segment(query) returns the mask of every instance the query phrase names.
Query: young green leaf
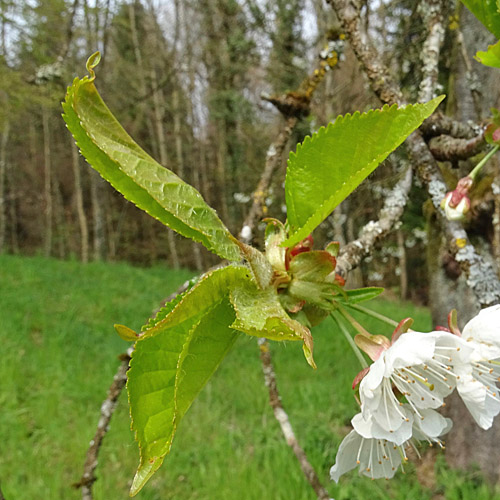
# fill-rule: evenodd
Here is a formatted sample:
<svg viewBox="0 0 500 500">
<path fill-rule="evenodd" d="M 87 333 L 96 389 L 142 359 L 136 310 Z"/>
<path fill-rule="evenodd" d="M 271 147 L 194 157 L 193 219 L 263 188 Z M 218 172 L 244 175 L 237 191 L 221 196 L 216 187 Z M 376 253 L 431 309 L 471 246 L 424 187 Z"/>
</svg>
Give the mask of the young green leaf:
<svg viewBox="0 0 500 500">
<path fill-rule="evenodd" d="M 240 259 L 240 252 L 236 241 L 211 207 L 207 205 L 199 192 L 172 172 L 160 165 L 139 146 L 131 138 L 112 114 L 100 96 L 94 84 L 94 75 L 93 68 L 97 62 L 93 56 L 89 59 L 88 68 L 91 77 L 76 78 L 66 94 L 63 117 L 84 157 L 108 182 L 126 198 L 167 226 L 184 236 L 202 243 L 206 248 L 224 258 L 235 261 Z"/>
<path fill-rule="evenodd" d="M 139 340 L 155 336 L 175 326 L 201 314 L 205 314 L 219 302 L 224 298 L 227 297 L 232 289 L 239 286 L 243 283 L 248 282 L 253 283 L 250 269 L 245 266 L 231 265 L 207 273 L 201 277 L 195 285 L 181 296 L 176 298 L 164 308 L 153 322 L 149 322 L 146 327 L 139 336 Z M 169 312 L 170 304 L 174 304 Z"/>
<path fill-rule="evenodd" d="M 487 51 L 477 51 L 475 58 L 484 65 L 497 68 L 500 68 L 500 41 L 493 45 L 489 45 Z"/>
<path fill-rule="evenodd" d="M 249 245 L 243 243 L 239 243 L 241 252 L 249 264 L 253 274 L 255 281 L 259 287 L 259 288 L 264 289 L 270 285 L 273 274 L 273 269 L 269 261 L 264 254 L 257 249 Z"/>
<path fill-rule="evenodd" d="M 133 429 L 140 447 L 141 461 L 133 483 L 131 494 L 135 495 L 160 466 L 170 449 L 177 425 L 198 393 L 215 370 L 236 338 L 237 332 L 230 327 L 236 317 L 228 298 L 229 290 L 251 278 L 251 271 L 245 266 L 228 266 L 206 274 L 187 291 L 164 306 L 153 321 L 149 322 L 142 334 L 138 338 L 128 374 L 128 390 Z M 125 327 L 120 327 L 121 333 Z"/>
<path fill-rule="evenodd" d="M 269 287 L 263 290 L 258 288 L 253 281 L 242 281 L 239 285 L 231 290 L 230 299 L 236 313 L 236 318 L 231 327 L 249 335 L 280 341 L 287 340 L 302 340 L 304 352 L 308 362 L 312 367 L 316 368 L 313 358 L 313 342 L 310 330 L 299 322 L 289 317 L 279 301 L 278 295 L 274 287 Z"/>
<path fill-rule="evenodd" d="M 127 385 L 133 429 L 140 448 L 140 463 L 131 488 L 131 496 L 137 494 L 144 485 L 162 464 L 165 456 L 169 453 L 176 430 L 181 420 L 198 394 L 219 365 L 235 341 L 237 332 L 229 327 L 235 318 L 234 311 L 227 298 L 223 297 L 208 310 L 203 309 L 197 314 L 185 316 L 184 320 L 160 332 L 156 335 L 138 341 L 131 362 Z"/>
<path fill-rule="evenodd" d="M 490 32 L 494 34 L 497 39 L 500 39 L 500 4 L 498 0 L 462 0 L 463 3 L 474 15 Z"/>
<path fill-rule="evenodd" d="M 440 96 L 424 104 L 409 105 L 401 108 L 384 106 L 382 109 L 372 110 L 367 113 L 340 116 L 326 128 L 323 127 L 311 137 L 306 137 L 303 143 L 298 145 L 295 153 L 290 153 L 285 186 L 288 222 L 290 227 L 289 238 L 282 244 L 289 247 L 294 245 L 311 233 L 358 185 L 432 113 L 445 96 Z"/>
</svg>

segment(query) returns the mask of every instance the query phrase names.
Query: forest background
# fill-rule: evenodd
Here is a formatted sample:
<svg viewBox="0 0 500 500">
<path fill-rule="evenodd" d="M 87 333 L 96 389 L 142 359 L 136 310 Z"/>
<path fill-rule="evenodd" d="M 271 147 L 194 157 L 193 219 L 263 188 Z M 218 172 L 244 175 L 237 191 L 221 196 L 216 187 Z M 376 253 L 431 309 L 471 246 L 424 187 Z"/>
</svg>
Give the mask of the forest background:
<svg viewBox="0 0 500 500">
<path fill-rule="evenodd" d="M 96 260 L 124 260 L 143 265 L 163 261 L 173 268 L 185 267 L 205 269 L 215 261 L 202 247 L 177 236 L 127 202 L 93 171 L 84 166 L 60 117 L 65 88 L 75 75 L 82 73 L 87 56 L 98 49 L 102 52 L 99 87 L 110 108 L 133 137 L 155 158 L 199 189 L 232 231 L 237 232 L 252 203 L 252 193 L 259 178 L 267 149 L 279 127 L 279 113 L 263 97 L 295 90 L 316 65 L 321 54 L 340 34 L 333 10 L 321 1 L 169 1 L 128 3 L 116 1 L 1 1 L 0 141 L 0 252 Z M 375 254 L 349 276 L 352 287 L 367 283 L 394 288 L 398 294 L 424 304 L 429 299 L 425 257 L 426 227 L 422 206 L 426 195 L 416 187 L 402 224 Z M 415 1 L 371 3 L 367 18 L 372 38 L 383 41 L 384 58 L 401 73 L 409 96 L 417 90 L 420 73 L 419 53 L 426 31 Z M 309 116 L 300 123 L 289 142 L 289 150 L 306 135 L 343 113 L 370 109 L 378 104 L 348 47 L 337 68 L 328 73 L 314 95 Z M 366 222 L 376 217 L 386 193 L 402 171 L 396 157 L 377 172 L 323 224 L 317 236 L 320 244 L 325 240 L 351 241 Z M 449 63 L 439 77 L 450 103 L 457 91 L 449 92 L 462 58 L 454 43 L 455 32 L 450 32 L 446 45 Z M 266 196 L 267 215 L 283 218 L 284 163 Z"/>
</svg>

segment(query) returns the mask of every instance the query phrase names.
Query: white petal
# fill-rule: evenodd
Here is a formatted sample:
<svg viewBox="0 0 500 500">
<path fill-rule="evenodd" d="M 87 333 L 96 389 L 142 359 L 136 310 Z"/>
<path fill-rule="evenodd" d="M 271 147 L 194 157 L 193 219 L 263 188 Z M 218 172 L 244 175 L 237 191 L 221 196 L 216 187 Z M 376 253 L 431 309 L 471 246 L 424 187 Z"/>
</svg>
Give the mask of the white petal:
<svg viewBox="0 0 500 500">
<path fill-rule="evenodd" d="M 354 430 L 364 438 L 369 439 L 373 438 L 378 439 L 383 439 L 391 442 L 399 446 L 411 438 L 412 432 L 412 425 L 411 412 L 403 408 L 402 409 L 409 418 L 401 423 L 396 431 L 391 432 L 384 427 L 378 424 L 374 418 L 364 418 L 363 414 L 359 413 L 351 420 Z"/>
<path fill-rule="evenodd" d="M 330 468 L 330 476 L 336 483 L 342 475 L 353 469 L 357 466 L 357 455 L 361 445 L 363 438 L 353 430 L 346 436 L 340 445 L 336 458 L 336 463 Z"/>
<path fill-rule="evenodd" d="M 500 305 L 495 305 L 480 311 L 478 315 L 471 319 L 466 325 L 463 330 L 462 337 L 467 341 L 474 340 L 478 342 L 484 342 L 500 348 Z"/>
<path fill-rule="evenodd" d="M 424 363 L 431 359 L 434 353 L 435 341 L 434 335 L 428 333 L 414 332 L 407 332 L 399 337 L 399 339 L 385 352 L 386 377 L 395 369 Z"/>
<path fill-rule="evenodd" d="M 348 435 L 342 442 L 338 451 L 335 464 L 330 470 L 330 475 L 331 479 L 337 482 L 342 475 L 358 466 L 361 474 L 371 477 L 372 479 L 383 478 L 392 478 L 401 463 L 401 454 L 398 446 L 394 444 L 381 439 L 365 439 L 353 430 Z"/>
<path fill-rule="evenodd" d="M 377 390 L 381 383 L 384 376 L 385 370 L 385 353 L 383 353 L 380 358 L 371 365 L 370 364 L 370 369 L 363 379 L 360 384 L 360 392 L 363 392 L 365 397 L 371 398 L 375 396 L 373 391 Z"/>
<path fill-rule="evenodd" d="M 423 418 L 414 418 L 414 432 L 413 434 L 416 439 L 423 440 L 433 440 L 443 435 L 451 429 L 452 422 L 451 419 L 446 418 L 434 410 L 430 409 L 425 409 L 420 412 Z"/>
<path fill-rule="evenodd" d="M 362 411 L 366 418 L 368 415 L 378 423 L 378 425 L 385 429 L 388 433 L 392 434 L 398 431 L 404 423 L 410 420 L 403 410 L 402 405 L 396 398 L 393 392 L 391 381 L 384 377 L 381 388 L 381 398 L 378 406 L 374 408 L 373 406 L 362 402 L 362 409 L 364 410 L 365 407 L 369 408 L 369 411 Z"/>
<path fill-rule="evenodd" d="M 436 340 L 436 351 L 437 351 L 450 357 L 449 363 L 453 365 L 457 365 L 469 362 L 471 356 L 474 351 L 474 346 L 470 345 L 466 340 L 451 333 L 443 331 L 432 332 Z M 448 349 L 442 349 L 446 347 Z"/>
<path fill-rule="evenodd" d="M 384 440 L 370 439 L 363 442 L 363 449 L 359 456 L 360 466 L 360 473 L 373 479 L 385 478 L 389 479 L 393 477 L 401 463 L 401 453 L 398 446 Z"/>
<path fill-rule="evenodd" d="M 500 401 L 488 395 L 488 389 L 479 381 L 470 376 L 461 380 L 457 387 L 459 394 L 467 408 L 478 425 L 485 430 L 490 428 L 493 422 L 494 417 L 500 413 Z"/>
</svg>

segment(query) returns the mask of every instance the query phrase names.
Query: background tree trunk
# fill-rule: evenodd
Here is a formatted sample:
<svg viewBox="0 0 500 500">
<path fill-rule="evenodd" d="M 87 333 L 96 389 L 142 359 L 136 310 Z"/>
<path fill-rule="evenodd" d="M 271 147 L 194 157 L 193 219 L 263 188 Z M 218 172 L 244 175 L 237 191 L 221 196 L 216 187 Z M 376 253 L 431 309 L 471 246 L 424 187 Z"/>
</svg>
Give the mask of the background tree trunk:
<svg viewBox="0 0 500 500">
<path fill-rule="evenodd" d="M 486 30 L 465 7 L 461 12 L 460 27 L 463 45 L 456 53 L 456 70 L 453 74 L 454 87 L 450 90 L 454 93 L 455 112 L 460 120 L 477 120 L 477 101 L 474 96 L 480 92 L 482 105 L 481 116 L 487 116 L 489 107 L 493 105 L 498 95 L 497 76 L 487 68 L 474 61 L 473 56 L 477 50 L 483 50 L 488 44 L 495 42 Z M 428 258 L 429 280 L 429 301 L 434 325 L 447 325 L 447 313 L 455 307 L 458 312 L 459 326 L 461 327 L 479 311 L 479 306 L 456 262 L 451 257 L 447 251 L 445 242 L 433 216 L 429 219 Z M 500 478 L 500 449 L 497 444 L 500 439 L 500 420 L 496 419 L 491 429 L 487 431 L 480 429 L 458 396 L 455 391 L 447 401 L 447 405 L 444 411 L 445 415 L 453 419 L 454 426 L 446 438 L 446 459 L 452 467 L 466 468 L 474 464 L 479 465 L 483 473 L 494 483 L 498 483 Z M 483 248 L 482 255 L 487 259 L 490 252 L 489 244 L 478 235 L 477 249 Z M 466 165 L 459 169 L 458 178 L 470 172 L 470 166 Z M 475 72 L 470 74 L 470 67 Z"/>
<path fill-rule="evenodd" d="M 50 141 L 49 110 L 43 105 L 42 110 L 43 149 L 44 155 L 44 188 L 45 212 L 44 254 L 47 257 L 51 256 L 53 243 L 53 229 L 52 225 L 53 213 L 52 182 L 51 148 Z"/>
<path fill-rule="evenodd" d="M 80 162 L 78 149 L 73 140 L 71 140 L 72 146 L 72 166 L 74 178 L 75 194 L 75 201 L 80 233 L 80 253 L 82 262 L 87 263 L 89 259 L 89 247 L 88 224 L 83 202 L 83 193 L 80 168 Z"/>
<path fill-rule="evenodd" d="M 7 167 L 7 146 L 8 142 L 10 125 L 8 120 L 6 119 L 1 133 L 0 142 L 0 254 L 6 251 L 7 247 L 6 243 L 7 239 L 7 191 L 6 187 Z"/>
</svg>

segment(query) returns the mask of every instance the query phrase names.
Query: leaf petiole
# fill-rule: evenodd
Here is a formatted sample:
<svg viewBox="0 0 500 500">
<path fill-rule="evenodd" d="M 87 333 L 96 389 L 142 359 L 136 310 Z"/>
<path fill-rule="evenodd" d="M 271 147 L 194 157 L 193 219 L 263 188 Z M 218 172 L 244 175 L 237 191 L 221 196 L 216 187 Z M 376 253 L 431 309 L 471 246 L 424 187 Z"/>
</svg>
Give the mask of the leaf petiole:
<svg viewBox="0 0 500 500">
<path fill-rule="evenodd" d="M 381 321 L 394 327 L 398 326 L 397 322 L 381 314 L 359 305 L 355 304 L 345 304 L 346 307 L 356 310 Z"/>
<path fill-rule="evenodd" d="M 345 320 L 349 323 L 356 329 L 358 333 L 365 337 L 371 337 L 371 334 L 354 318 L 353 318 L 339 303 L 338 308 L 339 313 L 343 316 Z"/>
</svg>

